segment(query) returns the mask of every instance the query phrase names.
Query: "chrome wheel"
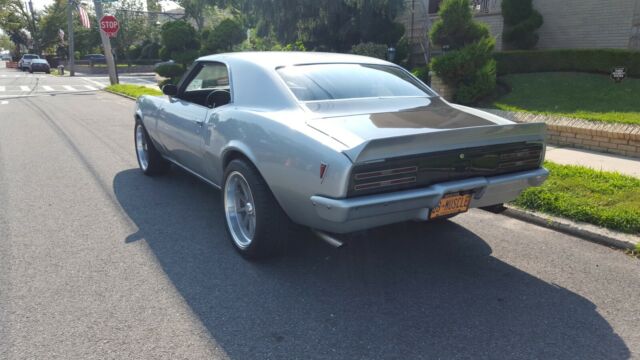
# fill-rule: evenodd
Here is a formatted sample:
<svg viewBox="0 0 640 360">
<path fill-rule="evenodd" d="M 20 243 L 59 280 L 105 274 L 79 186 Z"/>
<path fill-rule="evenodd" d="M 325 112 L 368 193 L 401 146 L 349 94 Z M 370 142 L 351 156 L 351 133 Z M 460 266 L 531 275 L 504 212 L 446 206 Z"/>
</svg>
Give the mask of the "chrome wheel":
<svg viewBox="0 0 640 360">
<path fill-rule="evenodd" d="M 142 170 L 145 171 L 147 170 L 149 163 L 149 157 L 148 146 L 145 135 L 144 130 L 141 124 L 137 124 L 135 134 L 136 147 L 136 151 L 139 163 Z"/>
<path fill-rule="evenodd" d="M 234 242 L 239 248 L 244 249 L 250 245 L 255 235 L 256 223 L 256 217 L 255 204 L 250 186 L 243 175 L 237 171 L 233 171 L 227 178 L 224 189 L 224 206 L 227 223 Z"/>
</svg>

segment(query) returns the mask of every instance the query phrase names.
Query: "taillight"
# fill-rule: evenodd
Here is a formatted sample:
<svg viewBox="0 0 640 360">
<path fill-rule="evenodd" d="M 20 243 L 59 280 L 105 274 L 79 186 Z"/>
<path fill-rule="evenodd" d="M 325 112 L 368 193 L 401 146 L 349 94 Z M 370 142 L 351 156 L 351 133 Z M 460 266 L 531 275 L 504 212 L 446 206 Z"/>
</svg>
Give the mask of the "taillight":
<svg viewBox="0 0 640 360">
<path fill-rule="evenodd" d="M 373 171 L 357 172 L 353 175 L 352 190 L 356 192 L 360 192 L 366 190 L 380 189 L 385 190 L 390 187 L 394 187 L 416 183 L 418 167 L 416 166 L 408 166 L 390 169 L 384 169 Z"/>
</svg>

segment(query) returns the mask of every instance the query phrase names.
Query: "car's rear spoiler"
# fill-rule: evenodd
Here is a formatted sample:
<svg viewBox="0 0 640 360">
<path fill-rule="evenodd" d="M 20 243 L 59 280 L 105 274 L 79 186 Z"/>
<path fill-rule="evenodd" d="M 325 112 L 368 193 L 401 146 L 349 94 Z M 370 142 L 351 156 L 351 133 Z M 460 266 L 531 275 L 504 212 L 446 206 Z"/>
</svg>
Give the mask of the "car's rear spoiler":
<svg viewBox="0 0 640 360">
<path fill-rule="evenodd" d="M 367 141 L 353 148 L 342 151 L 353 163 L 359 163 L 383 159 L 391 157 L 397 157 L 423 153 L 506 143 L 519 142 L 540 142 L 545 140 L 546 126 L 543 122 L 522 124 L 494 125 L 435 131 L 421 134 L 377 139 Z"/>
</svg>

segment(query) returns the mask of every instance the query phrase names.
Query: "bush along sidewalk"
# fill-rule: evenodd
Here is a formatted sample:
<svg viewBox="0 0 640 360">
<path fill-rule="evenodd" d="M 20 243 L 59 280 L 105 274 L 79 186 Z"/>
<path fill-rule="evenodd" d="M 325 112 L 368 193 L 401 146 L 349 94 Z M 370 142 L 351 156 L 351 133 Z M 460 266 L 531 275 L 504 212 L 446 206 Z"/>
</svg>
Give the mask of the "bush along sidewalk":
<svg viewBox="0 0 640 360">
<path fill-rule="evenodd" d="M 114 84 L 116 85 L 111 85 L 105 88 L 106 91 L 123 95 L 135 98 L 145 95 L 159 96 L 163 95 L 161 91 L 151 88 L 145 86 L 128 84 Z"/>
<path fill-rule="evenodd" d="M 449 50 L 445 54 L 433 59 L 431 63 L 431 68 L 446 84 L 454 88 L 454 101 L 463 104 L 472 104 L 492 93 L 496 84 L 496 64 L 492 57 L 495 40 L 491 37 L 487 26 L 474 20 L 472 14 L 469 0 L 446 0 L 440 5 L 439 18 L 432 26 L 429 35 L 433 43 Z"/>
<path fill-rule="evenodd" d="M 515 206 L 592 224 L 609 229 L 637 235 L 640 235 L 640 179 L 609 172 L 599 171 L 579 166 L 561 165 L 545 161 L 545 166 L 550 172 L 549 178 L 542 186 L 525 190 L 513 203 Z"/>
</svg>

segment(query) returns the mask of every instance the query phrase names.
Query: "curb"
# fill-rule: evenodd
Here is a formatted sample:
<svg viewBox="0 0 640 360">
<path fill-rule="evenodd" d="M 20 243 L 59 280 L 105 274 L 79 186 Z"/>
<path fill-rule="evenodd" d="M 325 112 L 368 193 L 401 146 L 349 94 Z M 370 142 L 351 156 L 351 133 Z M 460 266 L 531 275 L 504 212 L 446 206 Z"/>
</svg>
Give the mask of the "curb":
<svg viewBox="0 0 640 360">
<path fill-rule="evenodd" d="M 114 91 L 108 90 L 105 88 L 106 89 L 101 89 L 102 91 L 117 95 L 131 100 L 137 101 L 137 98 L 133 97 L 120 93 Z"/>
<path fill-rule="evenodd" d="M 580 238 L 588 241 L 618 249 L 627 250 L 634 250 L 640 242 L 640 236 L 618 232 L 602 228 L 586 223 L 576 222 L 566 219 L 523 209 L 517 208 L 510 205 L 504 205 L 508 209 L 501 213 L 509 217 L 553 230 Z"/>
</svg>

